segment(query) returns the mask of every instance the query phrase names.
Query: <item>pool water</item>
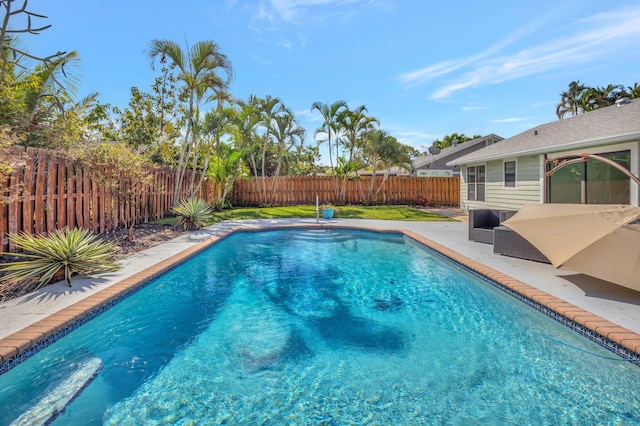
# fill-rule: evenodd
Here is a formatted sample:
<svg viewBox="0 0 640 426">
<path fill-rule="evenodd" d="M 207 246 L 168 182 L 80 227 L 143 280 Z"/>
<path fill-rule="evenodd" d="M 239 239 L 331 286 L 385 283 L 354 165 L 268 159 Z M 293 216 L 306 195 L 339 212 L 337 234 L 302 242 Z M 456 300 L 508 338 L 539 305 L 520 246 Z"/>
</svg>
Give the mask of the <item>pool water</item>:
<svg viewBox="0 0 640 426">
<path fill-rule="evenodd" d="M 391 424 L 640 424 L 640 369 L 403 236 L 350 230 L 282 230 L 231 235 L 0 377 L 0 425 L 9 424 L 57 389 L 88 361 L 100 360 L 102 367 L 97 376 L 52 424 L 84 424 L 132 425 L 137 424 Z"/>
</svg>

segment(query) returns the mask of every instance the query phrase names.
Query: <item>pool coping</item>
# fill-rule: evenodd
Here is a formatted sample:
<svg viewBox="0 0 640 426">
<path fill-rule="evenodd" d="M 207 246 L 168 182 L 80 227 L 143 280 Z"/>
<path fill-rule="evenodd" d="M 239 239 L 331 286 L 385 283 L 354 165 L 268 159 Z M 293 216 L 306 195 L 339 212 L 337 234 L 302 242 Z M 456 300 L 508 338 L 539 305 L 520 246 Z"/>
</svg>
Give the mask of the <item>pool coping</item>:
<svg viewBox="0 0 640 426">
<path fill-rule="evenodd" d="M 120 301 L 144 287 L 157 277 L 175 268 L 216 243 L 237 232 L 256 232 L 281 229 L 341 229 L 364 230 L 379 233 L 400 233 L 448 258 L 468 270 L 500 286 L 504 290 L 537 309 L 559 321 L 622 356 L 627 353 L 640 357 L 640 334 L 634 332 L 588 311 L 472 259 L 412 231 L 404 229 L 383 229 L 364 226 L 342 225 L 327 226 L 323 224 L 281 224 L 249 229 L 243 228 L 233 228 L 209 237 L 177 253 L 102 290 L 60 310 L 0 340 L 0 374 L 5 373 L 40 350 L 48 346 Z M 631 361 L 639 367 L 640 361 Z"/>
</svg>

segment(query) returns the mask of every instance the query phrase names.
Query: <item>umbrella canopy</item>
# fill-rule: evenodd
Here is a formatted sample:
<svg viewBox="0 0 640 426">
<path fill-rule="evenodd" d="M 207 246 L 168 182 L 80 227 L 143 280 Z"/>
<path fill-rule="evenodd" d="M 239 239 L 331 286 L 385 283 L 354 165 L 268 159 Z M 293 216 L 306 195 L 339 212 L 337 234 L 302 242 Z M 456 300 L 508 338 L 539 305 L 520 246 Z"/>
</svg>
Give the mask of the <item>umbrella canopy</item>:
<svg viewBox="0 0 640 426">
<path fill-rule="evenodd" d="M 516 232 L 526 239 L 545 255 L 554 266 L 589 275 L 640 291 L 640 207 L 621 205 L 555 204 L 531 204 L 525 206 L 503 224 Z"/>
</svg>

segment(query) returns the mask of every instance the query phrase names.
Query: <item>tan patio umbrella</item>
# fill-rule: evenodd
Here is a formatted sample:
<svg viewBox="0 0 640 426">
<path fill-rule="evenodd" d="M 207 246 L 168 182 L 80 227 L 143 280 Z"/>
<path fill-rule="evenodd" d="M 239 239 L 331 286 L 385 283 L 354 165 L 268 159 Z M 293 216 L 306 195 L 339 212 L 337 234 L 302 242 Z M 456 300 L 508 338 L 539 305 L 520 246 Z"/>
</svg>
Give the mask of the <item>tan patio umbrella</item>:
<svg viewBox="0 0 640 426">
<path fill-rule="evenodd" d="M 502 223 L 526 239 L 545 255 L 554 266 L 596 277 L 611 282 L 640 291 L 640 207 L 619 205 L 556 204 L 532 204 L 523 206 L 514 216 Z"/>
</svg>

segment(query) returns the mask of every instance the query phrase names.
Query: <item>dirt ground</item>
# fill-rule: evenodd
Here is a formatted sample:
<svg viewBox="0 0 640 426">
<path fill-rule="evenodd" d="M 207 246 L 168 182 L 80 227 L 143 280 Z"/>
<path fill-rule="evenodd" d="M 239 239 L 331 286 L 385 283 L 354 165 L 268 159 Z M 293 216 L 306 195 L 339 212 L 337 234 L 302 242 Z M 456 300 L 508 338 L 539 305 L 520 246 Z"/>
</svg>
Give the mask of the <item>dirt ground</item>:
<svg viewBox="0 0 640 426">
<path fill-rule="evenodd" d="M 114 258 L 120 259 L 150 247 L 163 243 L 179 236 L 186 232 L 171 226 L 172 225 L 149 223 L 137 225 L 131 230 L 123 229 L 99 235 L 102 240 L 115 243 L 114 252 Z M 0 282 L 0 302 L 14 298 L 30 292 L 36 287 L 37 281 L 17 284 L 13 283 Z M 0 256 L 0 263 L 5 263 L 10 259 Z"/>
<path fill-rule="evenodd" d="M 119 259 L 153 246 L 157 245 L 175 238 L 186 232 L 175 228 L 171 225 L 165 224 L 150 223 L 136 225 L 131 232 L 125 229 L 115 231 L 100 235 L 104 241 L 112 242 L 116 245 L 115 250 L 115 257 Z"/>
</svg>

